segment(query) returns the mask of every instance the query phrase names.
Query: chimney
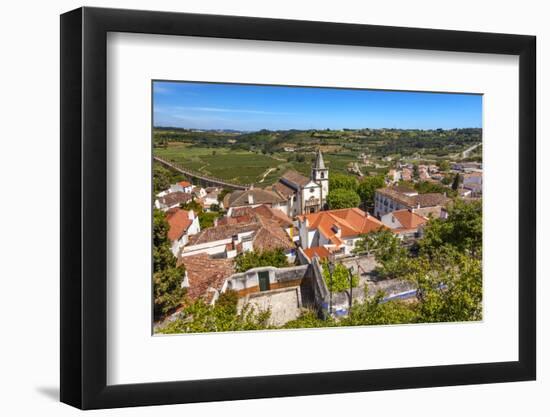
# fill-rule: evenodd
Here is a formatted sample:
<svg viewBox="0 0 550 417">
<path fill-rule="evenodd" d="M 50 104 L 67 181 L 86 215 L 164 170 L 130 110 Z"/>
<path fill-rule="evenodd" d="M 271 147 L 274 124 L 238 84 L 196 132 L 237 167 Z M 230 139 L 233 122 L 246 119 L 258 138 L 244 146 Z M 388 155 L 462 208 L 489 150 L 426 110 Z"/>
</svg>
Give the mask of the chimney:
<svg viewBox="0 0 550 417">
<path fill-rule="evenodd" d="M 253 196 L 249 191 L 248 194 L 248 204 L 250 205 L 254 204 L 254 200 Z"/>
</svg>

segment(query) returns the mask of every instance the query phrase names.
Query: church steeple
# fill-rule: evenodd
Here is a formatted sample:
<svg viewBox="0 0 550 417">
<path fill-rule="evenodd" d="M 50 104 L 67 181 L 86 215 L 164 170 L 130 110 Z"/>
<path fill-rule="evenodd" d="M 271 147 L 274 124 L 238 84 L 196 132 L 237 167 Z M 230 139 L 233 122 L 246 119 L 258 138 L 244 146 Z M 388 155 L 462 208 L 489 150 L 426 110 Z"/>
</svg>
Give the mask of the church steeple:
<svg viewBox="0 0 550 417">
<path fill-rule="evenodd" d="M 311 177 L 314 182 L 321 186 L 321 206 L 323 210 L 326 204 L 326 197 L 329 191 L 329 180 L 328 182 L 329 171 L 326 167 L 324 161 L 321 151 L 318 149 L 316 157 L 315 163 L 312 168 Z"/>
<path fill-rule="evenodd" d="M 325 166 L 322 154 L 320 149 L 319 148 L 317 152 L 316 159 L 314 169 L 322 169 L 322 170 L 326 169 Z"/>
</svg>

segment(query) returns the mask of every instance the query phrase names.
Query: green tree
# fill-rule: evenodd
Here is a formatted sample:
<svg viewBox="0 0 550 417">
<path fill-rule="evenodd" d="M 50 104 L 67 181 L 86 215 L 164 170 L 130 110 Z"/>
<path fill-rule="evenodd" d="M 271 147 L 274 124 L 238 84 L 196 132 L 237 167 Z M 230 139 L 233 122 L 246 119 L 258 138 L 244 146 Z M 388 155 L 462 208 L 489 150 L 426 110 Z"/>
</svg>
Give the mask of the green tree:
<svg viewBox="0 0 550 417">
<path fill-rule="evenodd" d="M 448 197 L 456 197 L 457 193 L 454 189 L 450 189 L 441 184 L 436 183 L 428 181 L 420 181 L 414 184 L 414 188 L 419 194 L 434 193 L 442 193 L 440 194 L 446 193 Z"/>
<path fill-rule="evenodd" d="M 324 261 L 322 264 L 323 270 L 323 277 L 328 289 L 336 293 L 345 291 L 350 288 L 350 278 L 348 269 L 342 264 L 338 263 L 334 264 L 334 270 L 331 279 L 330 272 L 328 262 Z M 358 276 L 356 274 L 352 276 L 351 286 L 354 288 L 358 286 L 359 280 Z"/>
<path fill-rule="evenodd" d="M 192 200 L 186 203 L 182 203 L 180 204 L 180 208 L 186 210 L 193 210 L 196 215 L 198 215 L 203 212 L 203 208 L 200 203 L 193 198 Z"/>
<path fill-rule="evenodd" d="M 153 191 L 155 195 L 160 192 L 169 188 L 171 184 L 173 184 L 184 179 L 184 177 L 180 174 L 172 171 L 157 162 L 153 162 Z"/>
<path fill-rule="evenodd" d="M 390 230 L 386 228 L 382 228 L 377 231 L 371 232 L 365 235 L 356 243 L 354 252 L 359 254 L 364 253 L 374 255 L 376 260 L 379 264 L 376 268 L 376 272 L 382 277 L 389 278 L 395 278 L 401 276 L 407 269 L 408 252 L 402 245 L 401 240 Z"/>
<path fill-rule="evenodd" d="M 236 307 L 234 303 L 230 302 L 217 303 L 212 306 L 206 304 L 201 298 L 185 308 L 178 318 L 157 331 L 164 334 L 180 333 L 191 333 L 212 332 L 231 331 L 254 330 L 260 330 L 269 328 L 268 321 L 270 317 L 270 310 L 261 311 L 257 311 L 249 305 L 245 305 L 237 315 L 236 311 Z"/>
<path fill-rule="evenodd" d="M 176 260 L 171 251 L 171 244 L 167 237 L 169 226 L 162 211 L 154 208 L 153 227 L 153 276 L 154 298 L 154 312 L 156 319 L 166 314 L 181 304 L 185 291 L 181 286 L 185 271 L 184 266 L 176 267 Z"/>
<path fill-rule="evenodd" d="M 439 161 L 438 164 L 440 171 L 441 171 L 445 172 L 450 170 L 450 165 L 449 161 L 445 160 L 441 160 L 443 161 Z"/>
<path fill-rule="evenodd" d="M 451 185 L 454 179 L 454 176 L 451 174 L 447 174 L 441 179 L 441 183 L 445 185 Z"/>
<path fill-rule="evenodd" d="M 461 181 L 460 175 L 457 173 L 454 178 L 452 184 L 451 188 L 456 191 L 457 190 L 458 190 L 460 183 L 460 179 Z"/>
<path fill-rule="evenodd" d="M 419 322 L 443 322 L 480 320 L 482 316 L 482 265 L 480 259 L 461 253 L 451 246 L 443 246 L 429 256 L 422 256 L 410 260 L 410 268 L 407 274 L 407 279 L 414 283 L 417 289 Z"/>
<path fill-rule="evenodd" d="M 213 227 L 215 223 L 215 220 L 221 215 L 217 212 L 205 212 L 201 211 L 198 216 L 201 229 L 201 230 L 206 228 Z"/>
<path fill-rule="evenodd" d="M 361 200 L 359 196 L 355 191 L 348 189 L 340 189 L 330 190 L 327 196 L 327 203 L 330 209 L 335 209 L 350 208 L 359 206 Z"/>
<path fill-rule="evenodd" d="M 214 212 L 218 212 L 222 211 L 222 210 L 219 204 L 211 204 L 210 206 L 210 210 Z"/>
<path fill-rule="evenodd" d="M 332 190 L 343 189 L 355 191 L 357 190 L 358 182 L 356 177 L 338 173 L 335 173 L 330 176 L 329 183 L 329 189 Z"/>
<path fill-rule="evenodd" d="M 307 309 L 301 313 L 299 317 L 293 320 L 286 323 L 282 328 L 289 329 L 314 328 L 330 327 L 336 326 L 336 323 L 332 317 L 329 317 L 325 320 L 320 319 L 315 311 L 310 309 Z"/>
<path fill-rule="evenodd" d="M 379 292 L 373 297 L 365 297 L 364 303 L 355 303 L 349 315 L 341 320 L 339 325 L 344 326 L 371 325 L 382 325 L 399 324 L 414 323 L 418 321 L 418 314 L 416 305 L 399 300 L 385 301 L 383 299 L 385 295 L 383 292 Z"/>
<path fill-rule="evenodd" d="M 281 249 L 277 249 L 275 250 L 259 252 L 252 251 L 239 254 L 235 259 L 235 267 L 238 272 L 244 272 L 254 268 L 267 266 L 280 267 L 285 267 L 289 266 L 287 258 L 283 250 Z"/>
<path fill-rule="evenodd" d="M 481 258 L 482 250 L 482 201 L 465 202 L 459 199 L 455 199 L 448 207 L 448 214 L 447 219 L 431 219 L 424 230 L 424 236 L 419 242 L 420 250 L 422 254 L 431 255 L 437 253 L 437 249 L 445 245 L 454 247 L 458 252 Z"/>
<path fill-rule="evenodd" d="M 218 200 L 221 204 L 222 203 L 224 198 L 227 194 L 231 193 L 231 191 L 225 188 L 221 190 L 218 195 Z"/>
<path fill-rule="evenodd" d="M 368 176 L 361 180 L 357 188 L 357 192 L 360 197 L 361 201 L 368 207 L 372 207 L 374 204 L 374 200 L 375 190 L 385 187 L 385 182 L 383 176 Z"/>
</svg>

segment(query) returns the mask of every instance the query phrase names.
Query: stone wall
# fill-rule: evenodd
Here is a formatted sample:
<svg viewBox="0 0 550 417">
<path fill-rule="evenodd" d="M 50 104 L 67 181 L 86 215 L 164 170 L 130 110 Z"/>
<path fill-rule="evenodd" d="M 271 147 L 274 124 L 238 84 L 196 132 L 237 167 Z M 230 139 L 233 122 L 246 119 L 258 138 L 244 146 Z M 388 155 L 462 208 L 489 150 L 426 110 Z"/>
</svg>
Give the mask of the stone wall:
<svg viewBox="0 0 550 417">
<path fill-rule="evenodd" d="M 297 266 L 285 268 L 265 267 L 254 268 L 242 273 L 235 274 L 229 277 L 227 281 L 227 289 L 235 291 L 242 297 L 260 291 L 259 282 L 259 272 L 267 272 L 269 275 L 269 285 L 271 290 L 301 285 L 309 267 L 308 265 Z"/>
<path fill-rule="evenodd" d="M 318 258 L 314 257 L 312 260 L 310 274 L 308 274 L 310 281 L 309 283 L 313 294 L 313 302 L 316 309 L 320 317 L 323 318 L 328 314 L 328 308 L 329 292 L 323 277 L 322 268 Z"/>
</svg>

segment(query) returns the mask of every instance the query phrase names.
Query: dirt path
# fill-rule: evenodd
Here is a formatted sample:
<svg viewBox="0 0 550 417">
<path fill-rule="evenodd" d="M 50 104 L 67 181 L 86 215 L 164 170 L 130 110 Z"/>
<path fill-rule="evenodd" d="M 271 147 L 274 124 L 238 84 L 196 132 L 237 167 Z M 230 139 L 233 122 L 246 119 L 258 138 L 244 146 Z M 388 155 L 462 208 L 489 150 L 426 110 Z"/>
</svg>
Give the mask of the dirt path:
<svg viewBox="0 0 550 417">
<path fill-rule="evenodd" d="M 271 174 L 271 172 L 276 170 L 276 168 L 269 168 L 263 175 L 261 181 L 260 179 L 259 183 L 263 183 L 265 179 L 270 172 Z"/>
</svg>

